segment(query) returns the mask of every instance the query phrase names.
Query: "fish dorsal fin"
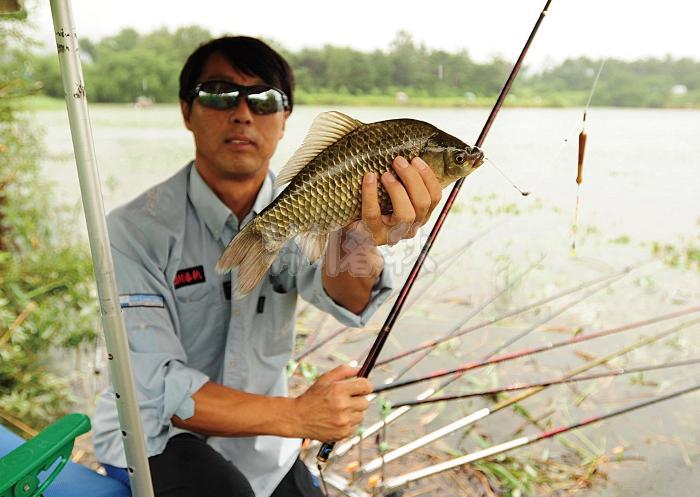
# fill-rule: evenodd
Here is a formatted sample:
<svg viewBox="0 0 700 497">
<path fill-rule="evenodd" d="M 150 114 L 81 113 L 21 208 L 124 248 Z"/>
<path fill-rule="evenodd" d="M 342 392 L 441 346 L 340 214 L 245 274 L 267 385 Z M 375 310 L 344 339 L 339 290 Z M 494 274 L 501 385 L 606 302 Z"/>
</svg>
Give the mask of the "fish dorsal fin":
<svg viewBox="0 0 700 497">
<path fill-rule="evenodd" d="M 354 130 L 364 125 L 364 123 L 337 111 L 320 113 L 314 120 L 309 131 L 302 144 L 281 170 L 274 183 L 276 188 L 291 181 L 297 173 L 323 150 Z"/>
</svg>

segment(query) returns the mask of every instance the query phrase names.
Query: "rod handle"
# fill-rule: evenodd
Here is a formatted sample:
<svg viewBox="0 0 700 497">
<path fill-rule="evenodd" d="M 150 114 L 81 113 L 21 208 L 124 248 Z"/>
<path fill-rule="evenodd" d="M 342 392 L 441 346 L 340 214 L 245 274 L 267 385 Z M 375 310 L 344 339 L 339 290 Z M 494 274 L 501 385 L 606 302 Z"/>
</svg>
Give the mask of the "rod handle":
<svg viewBox="0 0 700 497">
<path fill-rule="evenodd" d="M 327 462 L 334 448 L 335 443 L 323 443 L 316 457 L 318 462 L 323 463 Z"/>
</svg>

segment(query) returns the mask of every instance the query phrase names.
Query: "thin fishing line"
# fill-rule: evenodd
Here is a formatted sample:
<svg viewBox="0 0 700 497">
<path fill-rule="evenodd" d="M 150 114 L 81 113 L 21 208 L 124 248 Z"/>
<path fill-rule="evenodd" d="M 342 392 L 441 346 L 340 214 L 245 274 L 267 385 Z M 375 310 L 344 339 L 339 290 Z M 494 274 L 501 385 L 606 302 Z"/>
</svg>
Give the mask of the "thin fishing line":
<svg viewBox="0 0 700 497">
<path fill-rule="evenodd" d="M 591 101 L 596 89 L 600 76 L 607 60 L 608 59 L 603 59 L 600 65 L 589 94 L 587 102 L 584 110 L 583 119 L 584 124 L 585 124 L 587 113 L 590 107 Z"/>
<path fill-rule="evenodd" d="M 486 161 L 490 163 L 520 194 L 524 196 L 529 196 L 531 192 L 523 190 L 515 184 L 493 160 L 489 158 L 486 158 Z"/>
<path fill-rule="evenodd" d="M 537 169 L 534 176 L 535 180 L 534 184 L 539 184 L 542 177 L 551 175 L 552 169 L 557 165 L 562 163 L 561 156 L 563 152 L 570 144 L 576 136 L 576 131 L 579 127 L 580 123 L 577 116 L 570 127 L 568 132 L 564 134 L 564 138 L 557 150 L 554 153 L 551 160 L 547 161 L 545 165 Z M 590 91 L 587 103 L 585 108 L 587 112 L 598 82 L 602 68 L 607 60 L 603 58 L 596 77 Z"/>
<path fill-rule="evenodd" d="M 571 248 L 572 254 L 576 255 L 576 245 L 578 230 L 578 223 L 582 193 L 581 188 L 583 181 L 583 172 L 585 157 L 585 153 L 587 138 L 587 134 L 585 129 L 587 116 L 591 101 L 605 63 L 607 59 L 602 60 L 590 91 L 586 105 L 583 112 L 581 128 L 578 138 L 578 155 L 577 174 L 576 181 L 577 185 L 575 209 L 571 227 L 571 233 L 572 239 Z"/>
</svg>

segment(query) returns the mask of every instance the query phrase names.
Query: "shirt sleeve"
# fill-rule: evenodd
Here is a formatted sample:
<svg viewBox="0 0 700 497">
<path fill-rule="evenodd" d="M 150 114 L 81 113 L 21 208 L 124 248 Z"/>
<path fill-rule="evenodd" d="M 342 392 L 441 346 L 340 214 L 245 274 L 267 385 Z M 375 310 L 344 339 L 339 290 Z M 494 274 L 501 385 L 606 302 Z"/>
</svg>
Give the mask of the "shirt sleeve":
<svg viewBox="0 0 700 497">
<path fill-rule="evenodd" d="M 327 312 L 343 324 L 350 327 L 360 327 L 365 326 L 374 313 L 388 298 L 393 288 L 391 273 L 388 269 L 387 253 L 381 246 L 379 250 L 384 260 L 384 269 L 372 289 L 369 303 L 360 314 L 353 313 L 334 301 L 325 290 L 322 280 L 323 256 L 310 265 L 295 242 L 291 242 L 285 248 L 277 262 L 273 265 L 272 276 L 273 285 L 277 291 L 288 291 L 290 287 L 295 287 L 304 300 L 310 303 L 322 311 Z"/>
<path fill-rule="evenodd" d="M 194 414 L 194 402 L 191 396 L 208 381 L 209 377 L 200 371 L 187 367 L 187 356 L 178 337 L 175 315 L 175 304 L 164 275 L 157 265 L 141 257 L 136 260 L 113 247 L 112 251 L 123 316 L 126 327 L 135 382 L 139 399 L 139 407 L 144 426 L 149 454 L 160 453 L 165 446 L 172 426 L 171 418 L 174 414 L 185 420 Z"/>
<path fill-rule="evenodd" d="M 359 315 L 348 310 L 337 303 L 330 297 L 323 286 L 322 277 L 323 258 L 310 266 L 310 270 L 300 272 L 298 279 L 299 291 L 303 298 L 319 309 L 330 314 L 344 325 L 351 327 L 364 327 L 376 311 L 386 300 L 390 294 L 393 287 L 390 273 L 385 267 L 372 288 L 369 303 Z"/>
</svg>

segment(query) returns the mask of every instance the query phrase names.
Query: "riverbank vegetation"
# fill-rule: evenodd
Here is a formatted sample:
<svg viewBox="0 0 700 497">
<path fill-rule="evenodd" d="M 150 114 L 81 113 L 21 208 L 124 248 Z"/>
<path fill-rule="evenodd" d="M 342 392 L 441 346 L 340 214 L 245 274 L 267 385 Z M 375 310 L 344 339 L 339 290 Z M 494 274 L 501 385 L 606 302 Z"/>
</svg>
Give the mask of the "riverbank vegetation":
<svg viewBox="0 0 700 497">
<path fill-rule="evenodd" d="M 68 379 L 52 365 L 51 357 L 58 353 L 70 357 L 72 351 L 94 342 L 98 329 L 98 313 L 90 254 L 75 226 L 77 221 L 76 214 L 61 208 L 51 192 L 51 185 L 41 179 L 40 161 L 42 150 L 40 139 L 31 118 L 21 104 L 23 96 L 37 91 L 35 84 L 22 76 L 29 62 L 22 47 L 28 43 L 18 25 L 23 18 L 0 18 L 0 46 L 13 47 L 2 53 L 3 69 L 0 73 L 0 422 L 26 435 L 42 428 L 69 409 L 73 399 Z"/>
<path fill-rule="evenodd" d="M 498 57 L 483 63 L 474 61 L 467 50 L 454 53 L 433 49 L 416 42 L 408 32 L 398 32 L 388 49 L 363 52 L 352 48 L 329 45 L 292 51 L 273 41 L 269 42 L 282 52 L 296 71 L 297 103 L 347 105 L 491 106 L 513 62 Z M 211 37 L 211 33 L 197 25 L 171 31 L 165 28 L 142 34 L 132 29 L 124 29 L 115 35 L 98 40 L 82 39 L 81 46 L 90 101 L 134 103 L 140 98 L 148 102 L 176 102 L 179 71 L 186 57 L 197 45 Z M 700 108 L 700 60 L 666 58 L 630 61 L 607 59 L 591 105 L 605 106 L 671 108 Z M 515 84 L 506 105 L 558 107 L 585 105 L 601 61 L 585 57 L 569 59 L 539 70 L 526 70 Z M 63 98 L 55 53 L 33 55 L 28 77 L 41 82 L 43 94 L 51 97 Z"/>
</svg>

